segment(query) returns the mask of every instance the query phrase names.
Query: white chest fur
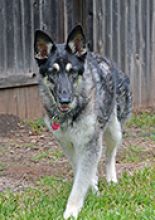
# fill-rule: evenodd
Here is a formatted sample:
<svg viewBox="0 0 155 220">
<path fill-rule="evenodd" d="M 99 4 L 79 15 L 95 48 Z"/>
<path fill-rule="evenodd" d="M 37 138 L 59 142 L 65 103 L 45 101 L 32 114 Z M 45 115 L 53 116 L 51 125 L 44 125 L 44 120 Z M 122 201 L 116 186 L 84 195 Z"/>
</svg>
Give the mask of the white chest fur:
<svg viewBox="0 0 155 220">
<path fill-rule="evenodd" d="M 84 117 L 78 121 L 73 124 L 73 126 L 70 126 L 63 130 L 61 129 L 57 131 L 53 131 L 54 136 L 57 138 L 60 143 L 61 143 L 62 147 L 66 147 L 71 144 L 75 147 L 74 148 L 82 149 L 91 139 L 95 131 L 96 127 L 96 118 L 95 114 L 91 114 Z"/>
</svg>

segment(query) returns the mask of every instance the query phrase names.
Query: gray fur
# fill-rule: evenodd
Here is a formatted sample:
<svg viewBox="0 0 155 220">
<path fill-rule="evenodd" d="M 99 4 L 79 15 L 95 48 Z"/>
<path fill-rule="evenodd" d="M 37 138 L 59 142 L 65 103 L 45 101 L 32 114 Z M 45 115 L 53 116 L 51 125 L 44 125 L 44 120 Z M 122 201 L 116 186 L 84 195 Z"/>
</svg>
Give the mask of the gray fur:
<svg viewBox="0 0 155 220">
<path fill-rule="evenodd" d="M 50 53 L 47 60 L 37 60 L 40 68 L 40 75 L 39 86 L 45 108 L 47 113 L 45 121 L 47 125 L 61 145 L 73 168 L 74 172 L 74 183 L 64 214 L 64 219 L 71 217 L 77 218 L 78 214 L 83 206 L 84 199 L 89 188 L 92 187 L 93 191 L 97 192 L 97 166 L 101 156 L 103 139 L 107 146 L 105 147 L 106 159 L 106 176 L 108 182 L 117 182 L 115 163 L 116 152 L 121 143 L 122 135 L 121 129 L 123 124 L 128 117 L 131 111 L 131 96 L 129 78 L 123 74 L 120 70 L 107 59 L 97 54 L 88 51 L 86 52 L 85 38 L 81 27 L 77 26 L 70 34 L 67 41 L 68 47 L 66 44 L 56 45 L 51 41 L 54 48 Z M 65 96 L 69 101 L 69 111 L 65 112 L 61 112 L 59 108 L 60 102 L 59 93 L 62 95 L 63 101 Z M 54 73 L 51 72 L 53 63 L 58 63 L 60 66 L 60 72 Z M 66 73 L 66 64 L 70 62 L 75 69 L 70 73 Z M 51 124 L 56 121 L 61 125 L 60 129 L 52 131 Z M 38 51 L 36 48 L 37 43 L 35 43 L 36 60 L 38 57 Z M 44 39 L 46 44 L 46 37 L 49 45 L 50 38 L 45 35 Z M 42 49 L 39 53 L 40 58 L 42 55 Z"/>
</svg>

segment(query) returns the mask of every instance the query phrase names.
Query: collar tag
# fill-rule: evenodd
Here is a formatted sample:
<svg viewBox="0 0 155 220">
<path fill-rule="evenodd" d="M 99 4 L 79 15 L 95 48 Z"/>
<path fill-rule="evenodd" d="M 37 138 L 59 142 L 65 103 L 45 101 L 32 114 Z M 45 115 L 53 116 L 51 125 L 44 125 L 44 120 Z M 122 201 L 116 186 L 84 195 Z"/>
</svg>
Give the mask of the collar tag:
<svg viewBox="0 0 155 220">
<path fill-rule="evenodd" d="M 60 128 L 60 124 L 61 123 L 53 122 L 51 126 L 54 131 L 61 129 Z"/>
<path fill-rule="evenodd" d="M 55 115 L 52 119 L 52 121 L 51 128 L 55 131 L 60 129 L 60 125 L 59 120 Z"/>
</svg>

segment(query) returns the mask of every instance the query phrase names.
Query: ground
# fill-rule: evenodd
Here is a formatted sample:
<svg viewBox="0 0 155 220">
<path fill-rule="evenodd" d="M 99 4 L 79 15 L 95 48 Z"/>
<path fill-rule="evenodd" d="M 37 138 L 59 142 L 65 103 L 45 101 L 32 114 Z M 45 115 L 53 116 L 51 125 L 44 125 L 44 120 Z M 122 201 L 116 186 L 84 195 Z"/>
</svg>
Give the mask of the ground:
<svg viewBox="0 0 155 220">
<path fill-rule="evenodd" d="M 57 144 L 52 135 L 46 128 L 39 127 L 37 123 L 30 122 L 26 123 L 21 122 L 18 117 L 7 115 L 1 115 L 0 118 L 0 191 L 10 188 L 13 191 L 21 191 L 30 186 L 35 186 L 40 177 L 49 176 L 62 177 L 69 180 L 72 176 L 72 171 L 60 148 Z M 132 175 L 133 171 L 150 166 L 155 163 L 155 129 L 152 125 L 144 127 L 142 119 L 140 122 L 133 119 L 131 123 L 125 128 L 124 135 L 123 145 L 118 154 L 117 161 L 117 170 L 119 177 L 126 171 L 127 173 Z M 99 170 L 100 178 L 104 177 L 104 169 L 102 169 L 104 162 L 104 156 L 99 164 Z"/>
</svg>

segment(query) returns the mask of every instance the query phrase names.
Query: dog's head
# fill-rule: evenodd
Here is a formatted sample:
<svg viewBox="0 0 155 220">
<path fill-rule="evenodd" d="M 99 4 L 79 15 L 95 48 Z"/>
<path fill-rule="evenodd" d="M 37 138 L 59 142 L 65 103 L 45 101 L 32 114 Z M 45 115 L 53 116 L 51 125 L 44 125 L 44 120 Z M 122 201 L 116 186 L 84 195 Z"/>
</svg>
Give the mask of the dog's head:
<svg viewBox="0 0 155 220">
<path fill-rule="evenodd" d="M 75 101 L 76 93 L 79 88 L 78 82 L 84 71 L 84 67 L 86 55 L 87 54 L 86 41 L 81 25 L 77 25 L 71 32 L 68 37 L 67 42 L 63 44 L 55 44 L 51 38 L 45 33 L 43 31 L 37 30 L 35 34 L 34 50 L 35 54 L 35 58 L 39 66 L 40 73 L 44 81 L 47 85 L 52 96 L 53 96 L 56 103 L 58 107 L 61 112 L 67 112 L 71 110 L 74 106 Z"/>
</svg>

